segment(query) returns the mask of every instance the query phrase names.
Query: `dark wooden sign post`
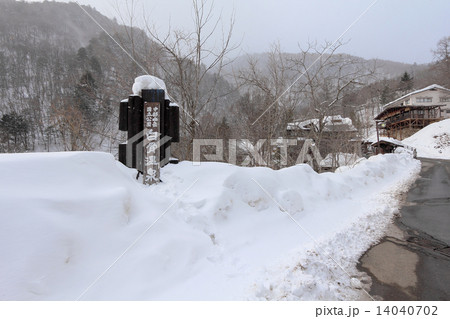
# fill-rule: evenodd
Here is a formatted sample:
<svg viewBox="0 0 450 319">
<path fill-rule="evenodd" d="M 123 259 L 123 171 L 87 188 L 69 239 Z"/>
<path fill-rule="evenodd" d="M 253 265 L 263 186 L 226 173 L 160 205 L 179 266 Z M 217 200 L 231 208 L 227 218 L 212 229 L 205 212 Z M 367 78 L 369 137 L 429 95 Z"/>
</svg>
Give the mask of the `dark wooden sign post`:
<svg viewBox="0 0 450 319">
<path fill-rule="evenodd" d="M 172 142 L 179 142 L 179 107 L 166 99 L 164 90 L 156 89 L 142 89 L 141 96 L 135 95 L 130 95 L 128 99 L 123 100 L 120 104 L 119 129 L 123 131 L 127 131 L 127 142 L 119 145 L 119 161 L 131 168 L 136 168 L 143 176 L 144 184 L 150 185 L 160 181 L 160 168 L 171 162 L 175 163 L 178 161 L 170 159 L 170 146 Z"/>
</svg>

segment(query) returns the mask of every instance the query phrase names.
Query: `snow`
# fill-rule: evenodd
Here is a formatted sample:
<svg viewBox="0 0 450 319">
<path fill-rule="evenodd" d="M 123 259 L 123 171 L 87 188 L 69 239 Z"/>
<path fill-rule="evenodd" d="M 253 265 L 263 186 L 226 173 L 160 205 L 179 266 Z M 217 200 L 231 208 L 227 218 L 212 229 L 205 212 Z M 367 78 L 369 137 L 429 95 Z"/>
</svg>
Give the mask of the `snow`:
<svg viewBox="0 0 450 319">
<path fill-rule="evenodd" d="M 382 141 L 386 142 L 399 146 L 404 147 L 405 145 L 405 144 L 398 140 L 391 137 L 381 136 L 380 136 L 377 138 L 376 132 L 375 134 L 370 136 L 369 138 L 365 139 L 365 141 L 374 144 L 378 142 L 379 139 L 380 143 Z"/>
<path fill-rule="evenodd" d="M 383 136 L 378 138 L 380 142 L 382 141 L 390 143 L 401 147 L 405 146 L 404 143 L 403 143 L 400 141 L 391 137 L 387 137 Z M 373 143 L 377 143 L 377 141 L 376 141 Z"/>
<path fill-rule="evenodd" d="M 138 95 L 140 96 L 143 89 L 161 89 L 165 91 L 167 97 L 166 86 L 164 82 L 164 81 L 154 76 L 150 75 L 144 75 L 136 78 L 134 83 L 132 87 L 132 90 L 133 94 Z"/>
<path fill-rule="evenodd" d="M 427 158 L 450 159 L 450 119 L 446 119 L 429 125 L 425 127 L 410 137 L 403 140 L 403 143 L 417 149 L 417 156 Z"/>
<path fill-rule="evenodd" d="M 356 130 L 350 118 L 343 117 L 340 115 L 335 115 L 333 116 L 326 116 L 323 118 L 324 128 L 326 130 L 334 130 L 333 126 L 346 126 L 348 131 Z M 293 130 L 298 129 L 305 130 L 309 130 L 311 126 L 315 127 L 317 131 L 319 127 L 319 119 L 310 119 L 303 121 L 296 121 L 292 123 L 287 123 L 287 130 Z"/>
<path fill-rule="evenodd" d="M 343 300 L 364 298 L 362 290 L 355 287 L 365 283 L 365 275 L 355 268 L 359 256 L 383 234 L 385 226 L 397 211 L 398 194 L 406 190 L 420 169 L 420 162 L 405 154 L 390 154 L 374 156 L 338 173 L 317 174 L 307 165 L 299 165 L 276 171 L 264 167 L 250 168 L 210 162 L 195 166 L 190 161 L 166 166 L 161 173 L 162 183 L 147 187 L 135 180 L 136 172 L 115 161 L 111 154 L 92 152 L 69 152 L 63 153 L 7 154 L 0 155 L 0 265 L 0 300 L 7 300 L 122 300 Z M 347 271 L 350 277 L 342 272 L 329 255 Z"/>
</svg>

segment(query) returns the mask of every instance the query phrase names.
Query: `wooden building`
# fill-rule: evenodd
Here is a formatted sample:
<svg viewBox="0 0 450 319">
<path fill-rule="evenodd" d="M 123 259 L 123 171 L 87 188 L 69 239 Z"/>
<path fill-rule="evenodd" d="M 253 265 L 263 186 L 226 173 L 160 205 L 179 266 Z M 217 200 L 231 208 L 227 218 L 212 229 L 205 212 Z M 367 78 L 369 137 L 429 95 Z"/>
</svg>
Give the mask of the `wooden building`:
<svg viewBox="0 0 450 319">
<path fill-rule="evenodd" d="M 440 121 L 450 114 L 449 104 L 450 98 L 450 90 L 435 84 L 423 89 L 412 92 L 401 97 L 400 98 L 385 105 L 383 111 L 374 118 L 377 123 L 377 130 L 380 136 L 386 136 L 401 140 L 410 136 L 419 130 L 432 123 Z"/>
<path fill-rule="evenodd" d="M 375 119 L 380 135 L 390 137 L 401 140 L 410 136 L 431 123 L 437 122 L 443 119 L 441 113 L 441 105 L 410 105 L 406 106 L 396 106 L 390 107 L 381 112 Z"/>
<path fill-rule="evenodd" d="M 290 147 L 290 157 L 295 158 L 295 154 L 299 154 L 301 148 L 302 150 L 305 140 L 313 140 L 318 149 L 322 158 L 330 154 L 337 154 L 344 153 L 361 155 L 361 141 L 358 136 L 358 132 L 350 118 L 342 117 L 341 115 L 325 116 L 322 120 L 317 119 L 299 120 L 287 124 L 287 137 L 297 139 L 297 147 Z"/>
</svg>

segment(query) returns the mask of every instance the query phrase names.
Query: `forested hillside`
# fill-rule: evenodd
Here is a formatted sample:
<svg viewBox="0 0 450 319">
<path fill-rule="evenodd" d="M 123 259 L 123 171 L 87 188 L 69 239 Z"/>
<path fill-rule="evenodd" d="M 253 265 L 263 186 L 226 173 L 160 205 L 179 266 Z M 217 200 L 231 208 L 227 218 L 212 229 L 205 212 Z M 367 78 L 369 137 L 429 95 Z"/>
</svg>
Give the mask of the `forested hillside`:
<svg viewBox="0 0 450 319">
<path fill-rule="evenodd" d="M 2 0 L 0 6 L 0 152 L 80 150 L 107 150 L 115 154 L 119 142 L 124 140 L 118 129 L 118 102 L 130 94 L 134 78 L 147 72 L 166 78 L 171 86 L 172 96 L 181 96 L 176 88 L 177 78 L 163 75 L 163 64 L 166 71 L 171 69 L 172 61 L 161 54 L 161 48 L 141 30 L 122 26 L 102 15 L 91 7 L 82 6 L 114 39 L 108 35 L 75 3 L 60 3 L 56 2 L 30 3 Z M 233 91 L 227 82 L 211 72 L 204 77 L 201 84 L 204 91 L 213 85 L 215 90 Z M 217 105 L 229 95 L 225 93 L 213 102 Z M 216 123 L 205 115 L 212 128 Z M 137 64 L 120 47 L 126 48 Z M 191 67 L 185 60 L 185 69 Z M 202 112 L 207 114 L 208 106 Z"/>
<path fill-rule="evenodd" d="M 9 0 L 0 0 L 0 152 L 103 150 L 117 155 L 117 146 L 126 139 L 118 130 L 118 101 L 128 97 L 135 77 L 148 72 L 165 80 L 172 101 L 178 103 L 181 109 L 181 143 L 174 146 L 174 155 L 182 159 L 190 159 L 192 155 L 192 141 L 196 138 L 248 139 L 253 145 L 260 139 L 271 140 L 285 135 L 287 123 L 295 119 L 324 117 L 339 114 L 352 118 L 363 133 L 365 120 L 372 122 L 371 114 L 387 100 L 404 92 L 400 78 L 405 71 L 411 78 L 407 84 L 409 89 L 436 83 L 445 85 L 446 74 L 445 49 L 436 63 L 426 66 L 409 65 L 387 61 L 370 61 L 337 52 L 345 51 L 345 45 L 340 43 L 325 51 L 327 45 L 307 45 L 296 54 L 285 54 L 275 44 L 270 52 L 242 57 L 232 60 L 226 59 L 233 48 L 230 44 L 232 25 L 221 46 L 216 43 L 208 47 L 209 34 L 201 27 L 194 30 L 174 30 L 166 35 L 157 35 L 151 27 L 143 30 L 122 25 L 104 16 L 89 6 L 56 2 L 28 3 Z M 201 12 L 205 8 L 197 8 L 199 26 L 220 23 L 221 17 L 215 20 Z M 367 119 L 361 120 L 356 113 L 361 105 L 369 106 L 371 111 L 364 113 Z M 259 151 L 268 159 L 273 153 L 273 147 L 267 143 Z M 107 30 L 108 34 L 102 31 L 98 24 Z"/>
<path fill-rule="evenodd" d="M 111 58 L 121 56 L 109 39 L 87 15 L 83 13 L 77 5 L 52 2 L 36 3 L 27 3 L 12 1 L 1 1 L 0 6 L 0 92 L 1 99 L 0 118 L 1 137 L 0 151 L 8 152 L 55 150 L 90 150 L 104 147 L 104 138 L 114 138 L 115 108 L 119 96 L 126 95 L 127 90 L 115 81 L 116 63 Z M 86 7 L 92 16 L 115 28 L 119 27 L 93 9 Z"/>
</svg>

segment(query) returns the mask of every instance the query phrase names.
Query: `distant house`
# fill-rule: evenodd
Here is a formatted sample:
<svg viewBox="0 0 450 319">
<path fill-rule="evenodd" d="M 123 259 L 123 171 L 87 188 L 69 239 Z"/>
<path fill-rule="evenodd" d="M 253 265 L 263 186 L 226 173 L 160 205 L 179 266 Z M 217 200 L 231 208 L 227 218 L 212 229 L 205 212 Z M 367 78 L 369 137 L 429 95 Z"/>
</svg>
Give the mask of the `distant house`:
<svg viewBox="0 0 450 319">
<path fill-rule="evenodd" d="M 385 105 L 382 112 L 378 114 L 375 118 L 380 135 L 401 139 L 408 137 L 429 124 L 439 121 L 445 118 L 450 118 L 450 89 L 445 88 L 436 84 L 427 87 L 407 94 Z"/>
<path fill-rule="evenodd" d="M 304 140 L 311 139 L 319 145 L 320 154 L 324 157 L 331 153 L 332 154 L 343 153 L 353 153 L 360 154 L 361 148 L 361 141 L 358 137 L 358 132 L 350 118 L 342 117 L 340 114 L 323 118 L 322 122 L 318 119 L 298 120 L 288 124 L 286 129 L 288 137 L 298 139 L 298 145 L 301 149 Z"/>
<path fill-rule="evenodd" d="M 318 133 L 322 127 L 322 132 L 325 136 L 339 134 L 348 136 L 350 139 L 356 137 L 357 133 L 357 129 L 353 125 L 351 118 L 342 117 L 341 115 L 337 115 L 333 116 L 328 116 L 323 119 L 322 123 L 320 123 L 319 119 L 311 119 L 302 121 L 298 120 L 287 124 L 287 131 L 289 136 L 302 137 L 311 137 L 311 133 Z"/>
<path fill-rule="evenodd" d="M 379 136 L 378 141 L 372 141 L 372 142 L 371 146 L 378 149 L 380 154 L 390 153 L 394 153 L 398 148 L 402 148 L 408 151 L 416 157 L 417 152 L 415 148 L 407 145 L 396 139 L 388 137 L 380 137 Z"/>
</svg>

